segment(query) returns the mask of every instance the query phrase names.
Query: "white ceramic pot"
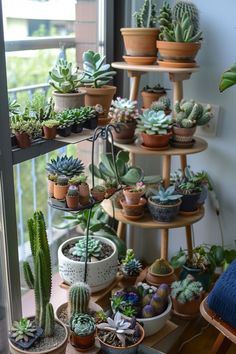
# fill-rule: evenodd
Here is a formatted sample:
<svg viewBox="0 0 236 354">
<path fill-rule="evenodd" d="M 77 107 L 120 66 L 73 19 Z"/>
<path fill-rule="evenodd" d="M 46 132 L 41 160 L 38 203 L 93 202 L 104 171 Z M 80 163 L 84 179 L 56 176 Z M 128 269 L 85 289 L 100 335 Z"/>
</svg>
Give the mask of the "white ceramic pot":
<svg viewBox="0 0 236 354">
<path fill-rule="evenodd" d="M 150 336 L 156 333 L 162 329 L 171 315 L 172 303 L 172 302 L 169 296 L 168 305 L 165 311 L 161 314 L 157 316 L 150 318 L 137 318 L 137 321 L 143 324 L 145 334 L 145 338 L 146 337 Z M 123 317 L 128 319 L 129 317 L 126 316 L 122 314 Z"/>
<path fill-rule="evenodd" d="M 116 247 L 114 243 L 110 240 L 100 236 L 91 236 L 111 246 L 114 251 L 110 256 L 102 260 L 94 262 L 88 262 L 87 273 L 87 283 L 89 284 L 92 293 L 99 291 L 106 288 L 108 286 L 113 282 L 116 276 L 118 269 L 118 252 Z M 62 251 L 67 245 L 71 243 L 77 242 L 85 236 L 79 236 L 70 239 L 66 241 L 59 247 L 58 251 L 59 273 L 64 282 L 70 285 L 76 282 L 80 281 L 84 281 L 84 273 L 85 263 L 80 261 L 75 261 L 68 258 L 64 255 Z"/>
</svg>

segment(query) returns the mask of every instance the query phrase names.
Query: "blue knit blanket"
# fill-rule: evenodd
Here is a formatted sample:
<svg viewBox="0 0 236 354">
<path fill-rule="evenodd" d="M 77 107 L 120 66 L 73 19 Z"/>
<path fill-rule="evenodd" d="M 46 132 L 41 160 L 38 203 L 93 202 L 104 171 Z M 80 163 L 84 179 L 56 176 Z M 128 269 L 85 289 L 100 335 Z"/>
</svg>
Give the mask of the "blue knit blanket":
<svg viewBox="0 0 236 354">
<path fill-rule="evenodd" d="M 220 277 L 217 281 L 214 287 L 208 296 L 207 302 L 210 309 L 214 311 L 221 319 L 228 323 L 234 328 L 236 328 L 236 260 L 234 260 L 228 268 Z"/>
</svg>

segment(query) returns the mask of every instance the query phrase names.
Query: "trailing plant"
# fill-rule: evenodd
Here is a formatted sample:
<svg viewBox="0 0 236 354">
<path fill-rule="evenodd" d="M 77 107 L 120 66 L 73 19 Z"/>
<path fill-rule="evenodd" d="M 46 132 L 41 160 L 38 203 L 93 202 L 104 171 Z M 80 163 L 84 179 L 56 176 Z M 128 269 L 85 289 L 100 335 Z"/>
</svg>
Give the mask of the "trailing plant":
<svg viewBox="0 0 236 354">
<path fill-rule="evenodd" d="M 166 93 L 166 89 L 163 87 L 158 83 L 157 85 L 153 86 L 151 86 L 147 85 L 143 87 L 142 92 L 155 93 Z"/>
<path fill-rule="evenodd" d="M 193 35 L 196 35 L 199 31 L 199 12 L 197 7 L 194 3 L 190 1 L 186 1 L 178 0 L 173 7 L 172 12 L 173 16 L 173 20 L 177 21 L 177 22 L 181 20 L 185 13 L 187 13 L 193 27 Z"/>
<path fill-rule="evenodd" d="M 84 171 L 84 165 L 82 161 L 77 158 L 73 158 L 73 156 L 68 157 L 67 155 L 63 155 L 61 156 L 57 156 L 56 160 L 55 158 L 51 159 L 50 163 L 47 163 L 46 169 L 50 174 L 63 175 L 68 177 L 71 178 L 72 176 L 79 175 Z"/>
<path fill-rule="evenodd" d="M 183 304 L 194 300 L 199 298 L 200 297 L 203 290 L 202 284 L 198 281 L 194 281 L 194 277 L 190 275 L 188 275 L 184 280 L 178 281 L 173 282 L 171 286 L 171 296 L 177 300 L 178 302 L 183 303 Z"/>
<path fill-rule="evenodd" d="M 57 127 L 59 124 L 58 120 L 54 119 L 50 119 L 48 120 L 47 120 L 42 123 L 42 126 L 46 126 L 44 127 L 50 128 Z"/>
<path fill-rule="evenodd" d="M 70 328 L 76 335 L 81 336 L 86 336 L 90 335 L 94 333 L 96 329 L 96 326 L 94 318 L 91 315 L 82 313 L 77 313 L 73 315 L 72 316 L 70 320 Z"/>
<path fill-rule="evenodd" d="M 55 88 L 57 92 L 64 93 L 72 93 L 77 92 L 82 76 L 79 77 L 77 72 L 77 68 L 73 68 L 71 62 L 67 62 L 67 60 L 65 59 L 59 59 L 58 63 L 53 67 L 51 71 L 49 71 L 49 75 L 51 80 L 49 80 L 49 84 Z"/>
<path fill-rule="evenodd" d="M 152 0 L 144 0 L 144 3 L 140 10 L 134 13 L 133 16 L 135 17 L 136 21 L 136 27 L 144 27 L 149 28 L 156 27 L 157 19 L 157 15 L 156 6 L 153 2 Z"/>
<path fill-rule="evenodd" d="M 234 63 L 229 69 L 224 72 L 223 73 L 220 79 L 219 88 L 220 92 L 223 92 L 230 87 L 236 84 L 236 63 Z"/>
<path fill-rule="evenodd" d="M 77 187 L 73 185 L 70 185 L 67 192 L 67 196 L 70 197 L 75 197 L 79 195 L 79 193 Z"/>
<path fill-rule="evenodd" d="M 172 269 L 168 261 L 164 259 L 160 258 L 162 259 L 156 259 L 152 265 L 151 264 L 150 269 L 151 273 L 164 275 L 172 272 Z"/>
<path fill-rule="evenodd" d="M 83 313 L 83 314 L 88 313 L 90 297 L 90 293 L 91 291 L 89 285 L 83 282 L 77 282 L 72 285 L 69 289 L 69 301 L 70 317 L 76 314 Z"/>
<path fill-rule="evenodd" d="M 157 112 L 160 111 L 170 111 L 171 109 L 171 103 L 170 99 L 166 96 L 161 96 L 158 100 L 153 102 L 150 107 L 150 109 Z"/>
<path fill-rule="evenodd" d="M 137 101 L 133 101 L 126 98 L 121 98 L 119 97 L 115 100 L 113 100 L 109 111 L 108 116 L 111 120 L 111 123 L 127 123 L 135 121 L 138 117 Z"/>
<path fill-rule="evenodd" d="M 156 134 L 163 135 L 168 134 L 172 126 L 172 119 L 171 115 L 166 115 L 164 111 L 159 111 L 157 112 L 149 109 L 145 109 L 147 110 L 144 110 L 143 115 L 140 115 L 138 120 L 137 129 L 138 131 L 143 132 L 149 135 L 158 135 Z"/>
<path fill-rule="evenodd" d="M 52 336 L 54 332 L 54 315 L 53 308 L 50 302 L 52 283 L 52 277 L 50 253 L 47 236 L 45 223 L 43 214 L 41 211 L 37 211 L 32 218 L 28 220 L 28 225 L 30 245 L 33 258 L 34 268 L 34 274 L 27 260 L 23 264 L 23 269 L 26 282 L 30 289 L 34 289 L 36 310 L 35 317 L 35 323 L 44 329 L 44 333 L 46 337 Z"/>
<path fill-rule="evenodd" d="M 113 78 L 116 73 L 115 71 L 111 71 L 110 68 L 110 64 L 105 64 L 105 56 L 101 56 L 100 54 L 95 52 L 91 50 L 87 50 L 89 51 L 83 53 L 83 67 L 84 71 L 83 73 L 84 75 L 82 79 L 81 78 L 81 83 L 85 85 L 86 86 L 91 86 L 96 88 L 100 88 L 110 82 Z"/>
<path fill-rule="evenodd" d="M 10 338 L 12 338 L 17 342 L 21 341 L 26 342 L 35 337 L 37 330 L 36 326 L 33 323 L 33 322 L 28 319 L 24 318 L 23 318 L 18 321 L 14 321 L 12 326 L 11 329 Z"/>
<path fill-rule="evenodd" d="M 175 189 L 175 186 L 171 186 L 165 189 L 162 185 L 161 185 L 158 190 L 151 189 L 151 193 L 153 194 L 150 199 L 158 204 L 163 205 L 176 204 L 176 202 L 182 198 L 182 195 L 178 194 Z"/>
<path fill-rule="evenodd" d="M 91 257 L 100 258 L 102 254 L 102 244 L 100 240 L 90 237 L 88 239 L 88 246 L 87 253 L 88 261 L 91 261 Z M 85 261 L 86 257 L 86 245 L 87 241 L 86 238 L 82 238 L 72 247 L 70 248 L 69 252 L 73 255 L 79 257 L 81 261 Z"/>
<path fill-rule="evenodd" d="M 175 107 L 176 116 L 175 119 L 177 126 L 185 128 L 190 128 L 196 126 L 202 126 L 208 123 L 213 116 L 212 109 L 211 105 L 207 104 L 204 108 L 200 103 L 197 103 L 193 100 L 187 101 L 183 99 L 179 102 L 179 101 L 176 102 Z"/>
</svg>

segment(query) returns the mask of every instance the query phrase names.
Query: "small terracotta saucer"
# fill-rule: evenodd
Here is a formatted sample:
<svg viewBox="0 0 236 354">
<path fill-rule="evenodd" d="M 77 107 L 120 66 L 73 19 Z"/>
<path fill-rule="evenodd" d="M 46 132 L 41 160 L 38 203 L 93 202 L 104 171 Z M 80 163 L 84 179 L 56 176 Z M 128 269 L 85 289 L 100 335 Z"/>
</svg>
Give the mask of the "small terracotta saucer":
<svg viewBox="0 0 236 354">
<path fill-rule="evenodd" d="M 157 58 L 158 57 L 146 57 L 130 56 L 124 55 L 123 57 L 124 61 L 128 64 L 139 65 L 151 65 L 156 64 Z"/>
<path fill-rule="evenodd" d="M 193 147 L 194 143 L 195 143 L 195 139 L 191 140 L 193 141 L 187 142 L 179 142 L 172 139 L 170 139 L 170 145 L 177 148 L 189 148 Z"/>
<path fill-rule="evenodd" d="M 121 210 L 122 213 L 125 218 L 129 220 L 134 221 L 139 219 L 143 217 L 144 215 L 144 211 L 141 215 L 133 216 L 129 216 L 125 214 L 124 210 Z"/>
<path fill-rule="evenodd" d="M 159 59 L 158 61 L 157 59 L 157 63 L 160 67 L 173 68 L 193 68 L 198 67 L 197 63 L 195 61 L 193 62 L 180 62 L 168 61 Z"/>
<path fill-rule="evenodd" d="M 179 211 L 179 214 L 185 216 L 190 216 L 194 215 L 199 214 L 200 210 L 200 208 L 197 209 L 193 211 L 185 212 L 187 211 Z"/>
</svg>

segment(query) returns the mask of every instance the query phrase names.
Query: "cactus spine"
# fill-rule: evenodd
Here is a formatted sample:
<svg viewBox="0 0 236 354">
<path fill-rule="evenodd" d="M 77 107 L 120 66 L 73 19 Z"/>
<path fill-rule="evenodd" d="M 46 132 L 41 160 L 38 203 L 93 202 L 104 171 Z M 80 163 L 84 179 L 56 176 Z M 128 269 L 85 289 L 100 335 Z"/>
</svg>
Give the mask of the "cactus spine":
<svg viewBox="0 0 236 354">
<path fill-rule="evenodd" d="M 136 18 L 136 23 L 137 27 L 142 27 L 151 28 L 156 26 L 157 18 L 156 8 L 155 4 L 152 3 L 152 0 L 145 0 L 144 3 L 143 7 L 137 12 L 134 13 L 134 17 Z"/>
<path fill-rule="evenodd" d="M 24 270 L 25 281 L 29 287 L 34 289 L 35 297 L 35 306 L 36 308 L 35 319 L 36 324 L 45 329 L 45 336 L 52 336 L 54 329 L 54 315 L 52 305 L 50 304 L 51 290 L 51 263 L 49 247 L 48 243 L 45 223 L 43 214 L 41 211 L 37 211 L 32 218 L 28 220 L 28 226 L 30 243 L 34 266 L 34 274 L 28 262 L 24 262 L 23 270 Z"/>
<path fill-rule="evenodd" d="M 90 297 L 90 288 L 86 283 L 82 282 L 78 282 L 76 283 L 70 287 L 69 292 L 69 299 L 70 317 L 76 314 L 83 313 L 88 313 L 88 309 Z"/>
<path fill-rule="evenodd" d="M 190 1 L 177 1 L 174 6 L 172 11 L 173 19 L 177 21 L 177 22 L 181 21 L 182 18 L 185 12 L 188 16 L 193 26 L 193 35 L 195 35 L 198 33 L 199 29 L 199 13 L 197 8 L 195 4 Z"/>
</svg>

